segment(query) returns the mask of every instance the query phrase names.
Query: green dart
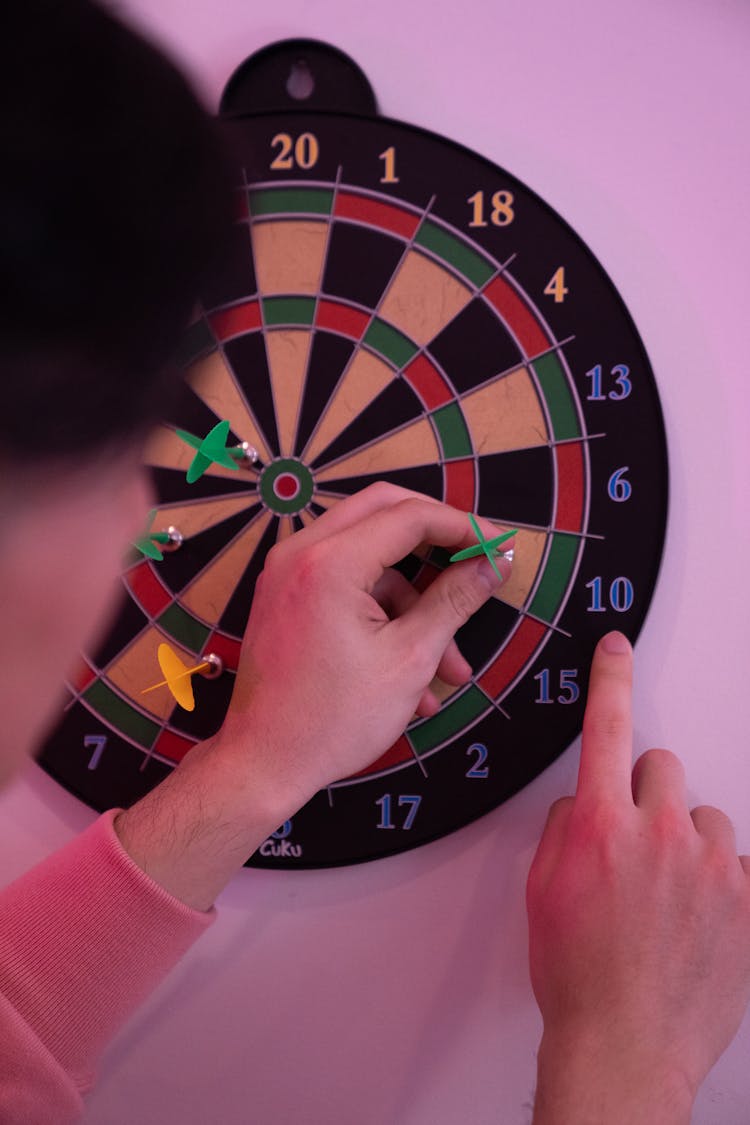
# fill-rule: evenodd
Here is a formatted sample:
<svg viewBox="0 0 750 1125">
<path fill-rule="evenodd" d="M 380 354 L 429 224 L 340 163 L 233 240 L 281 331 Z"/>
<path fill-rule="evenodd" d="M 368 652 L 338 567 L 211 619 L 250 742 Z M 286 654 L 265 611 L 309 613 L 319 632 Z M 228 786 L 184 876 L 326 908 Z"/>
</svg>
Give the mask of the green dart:
<svg viewBox="0 0 750 1125">
<path fill-rule="evenodd" d="M 156 510 L 154 507 L 148 514 L 145 528 L 144 535 L 134 541 L 134 545 L 138 551 L 147 557 L 160 562 L 163 558 L 163 554 L 154 543 L 159 543 L 166 544 L 170 542 L 170 538 L 168 534 L 164 532 L 150 532 L 151 525 L 156 515 Z"/>
<path fill-rule="evenodd" d="M 498 569 L 493 555 L 498 546 L 516 534 L 517 528 L 489 540 L 484 537 L 475 518 L 471 513 L 467 513 L 473 530 L 479 541 L 477 545 L 465 549 L 456 553 L 449 558 L 450 563 L 485 554 L 498 579 L 502 584 L 503 578 Z"/>
<path fill-rule="evenodd" d="M 230 451 L 226 446 L 230 425 L 229 420 L 223 420 L 215 425 L 202 440 L 184 430 L 176 429 L 177 435 L 197 451 L 186 473 L 187 483 L 193 483 L 199 479 L 213 463 L 234 470 L 239 470 L 237 459 L 245 455 L 240 451 Z"/>
<path fill-rule="evenodd" d="M 496 550 L 498 546 L 517 534 L 518 529 L 514 529 L 492 539 L 484 541 L 484 545 L 480 543 L 471 547 L 461 550 L 450 557 L 449 562 L 451 563 L 478 556 L 487 550 Z"/>
</svg>

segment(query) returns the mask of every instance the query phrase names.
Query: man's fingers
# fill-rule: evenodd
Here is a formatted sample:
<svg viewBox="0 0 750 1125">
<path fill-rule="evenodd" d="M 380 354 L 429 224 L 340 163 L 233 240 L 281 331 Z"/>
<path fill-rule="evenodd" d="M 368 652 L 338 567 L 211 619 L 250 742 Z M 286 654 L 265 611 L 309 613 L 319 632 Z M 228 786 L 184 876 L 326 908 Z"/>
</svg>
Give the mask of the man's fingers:
<svg viewBox="0 0 750 1125">
<path fill-rule="evenodd" d="M 423 693 L 416 707 L 415 712 L 419 717 L 424 718 L 432 717 L 440 710 L 441 704 L 440 700 L 429 687 Z"/>
<path fill-rule="evenodd" d="M 371 514 L 362 528 L 355 524 L 327 540 L 346 560 L 350 573 L 358 573 L 363 582 L 372 590 L 384 570 L 398 562 L 424 543 L 451 548 L 461 547 L 475 541 L 466 513 L 430 499 L 412 494 L 408 498 L 383 507 Z M 495 527 L 486 520 L 480 520 L 483 534 L 489 535 Z M 468 566 L 469 561 L 454 566 Z"/>
<path fill-rule="evenodd" d="M 419 601 L 420 594 L 405 577 L 396 570 L 387 569 L 372 591 L 372 595 L 390 617 L 394 618 L 402 616 Z M 436 675 L 446 683 L 456 685 L 464 683 L 471 675 L 471 667 L 461 654 L 455 641 L 452 637 L 446 647 L 437 667 Z M 423 715 L 432 714 L 440 707 L 440 701 L 429 691 L 423 709 L 418 708 L 418 712 Z"/>
<path fill-rule="evenodd" d="M 549 809 L 547 819 L 529 874 L 529 894 L 545 887 L 550 874 L 558 864 L 562 846 L 575 800 L 570 796 L 557 799 Z"/>
<path fill-rule="evenodd" d="M 690 815 L 697 832 L 706 840 L 725 846 L 732 853 L 736 853 L 736 837 L 734 827 L 730 819 L 720 810 L 711 806 L 699 806 L 692 810 Z"/>
<path fill-rule="evenodd" d="M 439 504 L 438 500 L 387 482 L 377 482 L 336 503 L 314 521 L 296 534 L 295 539 L 300 543 L 310 544 L 337 533 L 344 531 L 376 513 L 409 499 Z"/>
<path fill-rule="evenodd" d="M 394 624 L 402 634 L 408 632 L 414 642 L 423 640 L 425 652 L 446 649 L 456 631 L 501 587 L 486 558 L 469 560 L 450 566 L 423 592 L 416 603 Z M 511 564 L 507 559 L 498 558 L 495 563 L 505 581 L 510 576 Z"/>
<path fill-rule="evenodd" d="M 652 811 L 659 807 L 666 805 L 687 811 L 687 794 L 684 768 L 678 757 L 669 750 L 661 749 L 651 749 L 639 757 L 635 764 L 632 776 L 632 793 L 636 805 L 645 810 Z"/>
<path fill-rule="evenodd" d="M 577 796 L 596 799 L 626 798 L 631 802 L 632 717 L 631 712 L 632 682 L 632 648 L 622 633 L 614 632 L 606 635 L 598 644 L 593 659 L 583 729 L 582 747 L 577 790 Z"/>
</svg>

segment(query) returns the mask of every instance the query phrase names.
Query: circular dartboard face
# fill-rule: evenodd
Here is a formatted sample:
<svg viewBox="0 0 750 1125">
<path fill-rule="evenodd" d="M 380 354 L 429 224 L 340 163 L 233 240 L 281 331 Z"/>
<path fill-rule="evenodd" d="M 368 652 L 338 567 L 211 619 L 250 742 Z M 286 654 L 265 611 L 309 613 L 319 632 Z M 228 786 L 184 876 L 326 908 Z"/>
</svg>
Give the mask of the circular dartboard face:
<svg viewBox="0 0 750 1125">
<path fill-rule="evenodd" d="M 355 862 L 394 853 L 449 833 L 496 806 L 534 778 L 567 747 L 580 729 L 589 663 L 596 640 L 611 627 L 636 638 L 652 595 L 662 550 L 667 504 L 667 452 L 656 385 L 642 342 L 615 287 L 584 243 L 550 207 L 509 173 L 457 144 L 400 122 L 335 114 L 288 113 L 244 118 L 228 124 L 237 160 L 235 250 L 203 297 L 202 313 L 184 340 L 186 383 L 174 415 L 153 435 L 146 452 L 159 502 L 150 530 L 180 532 L 160 561 L 134 553 L 123 572 L 123 606 L 100 650 L 85 655 L 71 680 L 69 706 L 41 758 L 48 771 L 95 808 L 128 805 L 165 777 L 197 741 L 217 731 L 228 706 L 254 588 L 270 546 L 303 528 L 341 499 L 380 479 L 420 491 L 507 528 L 517 528 L 512 578 L 457 635 L 474 677 L 458 690 L 437 684 L 443 707 L 434 717 L 414 720 L 371 769 L 321 792 L 265 842 L 249 863 L 269 867 L 308 867 Z M 182 710 L 167 689 L 142 691 L 162 678 L 155 653 L 165 641 L 188 667 L 213 654 L 224 669 L 217 677 L 194 676 L 195 710 Z M 235 451 L 234 465 L 211 464 L 194 484 L 185 479 L 199 442 L 222 420 L 229 424 L 226 446 Z M 448 564 L 445 552 L 435 550 L 402 562 L 402 572 L 421 590 Z M 243 442 L 257 449 L 257 463 L 238 456 Z"/>
</svg>

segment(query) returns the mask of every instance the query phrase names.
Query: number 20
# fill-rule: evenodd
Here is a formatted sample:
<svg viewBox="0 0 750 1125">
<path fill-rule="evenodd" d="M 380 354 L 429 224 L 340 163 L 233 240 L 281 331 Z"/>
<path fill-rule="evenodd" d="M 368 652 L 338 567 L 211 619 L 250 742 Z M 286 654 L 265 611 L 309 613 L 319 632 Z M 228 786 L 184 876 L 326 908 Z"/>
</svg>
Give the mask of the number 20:
<svg viewBox="0 0 750 1125">
<path fill-rule="evenodd" d="M 318 160 L 319 154 L 319 144 L 317 138 L 311 133 L 302 134 L 294 140 L 289 134 L 279 133 L 272 138 L 271 145 L 272 149 L 278 147 L 279 151 L 271 163 L 270 168 L 274 170 L 291 170 L 296 166 L 305 170 L 314 167 Z"/>
</svg>

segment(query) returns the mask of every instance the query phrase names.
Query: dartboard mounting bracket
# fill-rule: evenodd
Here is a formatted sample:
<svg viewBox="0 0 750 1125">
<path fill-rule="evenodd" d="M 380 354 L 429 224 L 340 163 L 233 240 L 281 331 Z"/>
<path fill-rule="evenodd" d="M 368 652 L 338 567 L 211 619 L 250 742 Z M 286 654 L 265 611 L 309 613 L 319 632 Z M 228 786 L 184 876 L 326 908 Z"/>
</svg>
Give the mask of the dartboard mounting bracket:
<svg viewBox="0 0 750 1125">
<path fill-rule="evenodd" d="M 361 68 L 342 50 L 321 40 L 293 38 L 273 43 L 252 54 L 237 67 L 226 84 L 220 100 L 219 113 L 222 118 L 231 118 L 249 114 L 304 110 L 316 112 L 348 112 L 366 116 L 377 114 L 377 104 L 373 88 Z"/>
</svg>

